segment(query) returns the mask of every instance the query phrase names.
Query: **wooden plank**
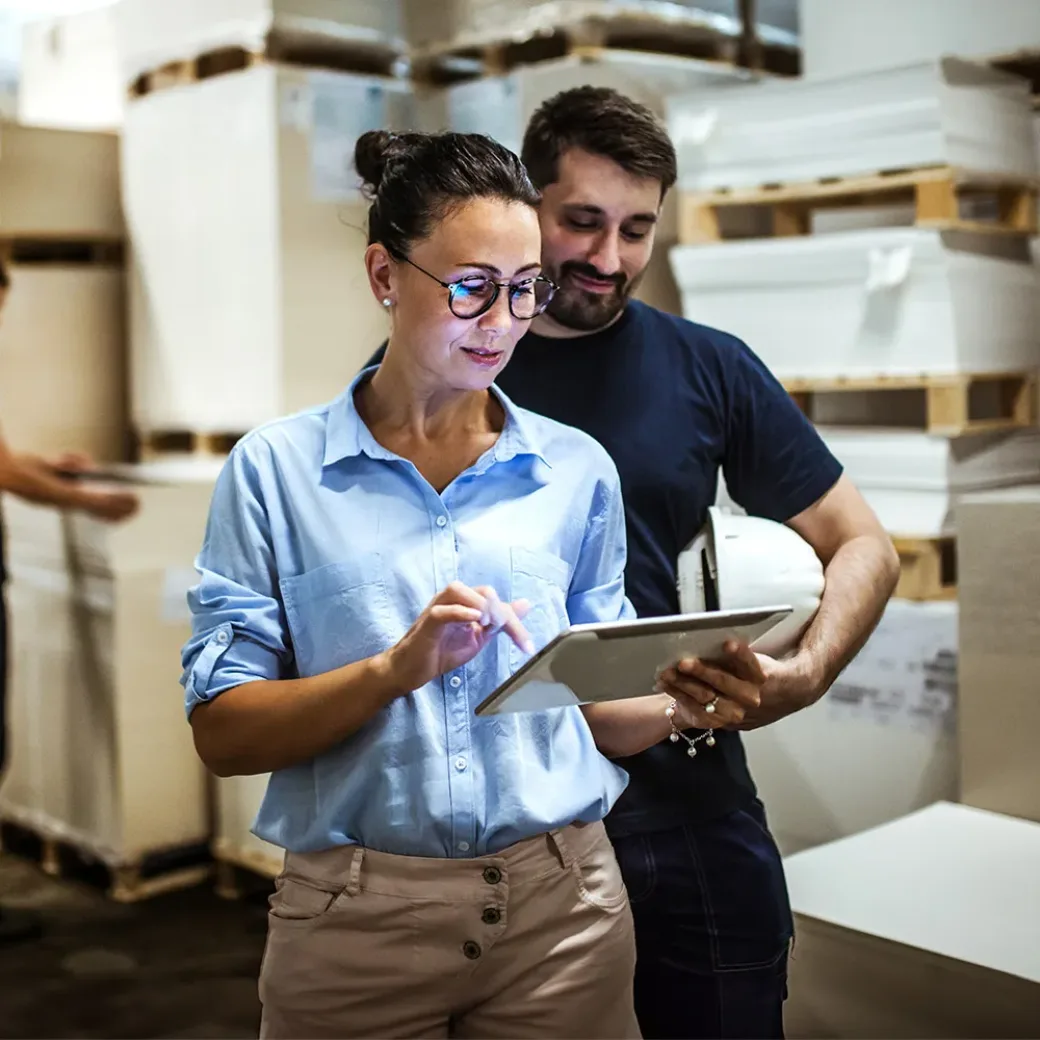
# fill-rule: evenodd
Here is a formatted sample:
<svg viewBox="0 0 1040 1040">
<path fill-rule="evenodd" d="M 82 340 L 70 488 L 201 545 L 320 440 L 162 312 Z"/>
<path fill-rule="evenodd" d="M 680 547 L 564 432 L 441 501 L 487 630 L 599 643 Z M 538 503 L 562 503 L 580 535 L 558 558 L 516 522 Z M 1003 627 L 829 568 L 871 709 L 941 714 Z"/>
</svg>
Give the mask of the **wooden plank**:
<svg viewBox="0 0 1040 1040">
<path fill-rule="evenodd" d="M 937 179 L 928 178 L 919 181 L 914 184 L 916 216 L 917 223 L 954 223 L 960 217 L 956 184 L 952 177 Z"/>
<path fill-rule="evenodd" d="M 812 419 L 814 396 L 849 393 L 921 394 L 924 400 L 923 419 L 920 428 L 937 435 L 953 435 L 988 432 L 1036 427 L 1038 423 L 1038 377 L 1036 372 L 970 374 L 950 376 L 888 376 L 823 379 L 782 379 L 784 386 L 803 412 Z M 879 425 L 860 420 L 851 425 Z"/>
<path fill-rule="evenodd" d="M 214 433 L 177 430 L 178 431 L 151 431 L 136 434 L 138 458 L 142 460 L 159 458 L 177 455 L 216 456 L 227 455 L 244 434 L 240 433 Z"/>
</svg>

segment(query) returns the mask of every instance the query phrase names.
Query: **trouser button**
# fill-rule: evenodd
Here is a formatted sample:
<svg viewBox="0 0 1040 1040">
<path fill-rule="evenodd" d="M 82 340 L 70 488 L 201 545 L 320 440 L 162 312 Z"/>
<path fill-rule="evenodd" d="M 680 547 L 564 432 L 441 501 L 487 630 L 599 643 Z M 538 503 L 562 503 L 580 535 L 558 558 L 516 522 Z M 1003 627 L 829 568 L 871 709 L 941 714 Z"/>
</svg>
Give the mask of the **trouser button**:
<svg viewBox="0 0 1040 1040">
<path fill-rule="evenodd" d="M 501 882 L 502 878 L 502 874 L 499 868 L 492 866 L 484 868 L 483 875 L 485 882 L 491 885 L 495 885 Z"/>
<path fill-rule="evenodd" d="M 465 956 L 471 960 L 476 960 L 481 956 L 482 952 L 480 945 L 471 940 L 465 942 L 462 947 Z"/>
<path fill-rule="evenodd" d="M 486 907 L 482 914 L 482 920 L 484 924 L 493 925 L 499 923 L 501 919 L 501 913 L 499 909 L 495 907 Z"/>
</svg>

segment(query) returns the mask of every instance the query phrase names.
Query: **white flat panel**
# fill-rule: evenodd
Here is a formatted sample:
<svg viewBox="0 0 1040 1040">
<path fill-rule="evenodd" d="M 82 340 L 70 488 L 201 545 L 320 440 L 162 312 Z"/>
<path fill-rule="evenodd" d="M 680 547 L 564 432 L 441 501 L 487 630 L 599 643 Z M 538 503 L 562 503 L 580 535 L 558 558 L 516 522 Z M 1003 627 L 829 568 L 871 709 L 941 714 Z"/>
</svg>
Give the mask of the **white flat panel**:
<svg viewBox="0 0 1040 1040">
<path fill-rule="evenodd" d="M 687 319 L 728 331 L 746 340 L 778 377 L 817 378 L 1022 371 L 1037 367 L 1040 353 L 1035 334 L 1037 325 L 1036 272 L 1030 264 L 950 249 L 943 234 L 922 229 L 889 228 L 812 236 L 675 247 L 670 254 Z"/>
</svg>

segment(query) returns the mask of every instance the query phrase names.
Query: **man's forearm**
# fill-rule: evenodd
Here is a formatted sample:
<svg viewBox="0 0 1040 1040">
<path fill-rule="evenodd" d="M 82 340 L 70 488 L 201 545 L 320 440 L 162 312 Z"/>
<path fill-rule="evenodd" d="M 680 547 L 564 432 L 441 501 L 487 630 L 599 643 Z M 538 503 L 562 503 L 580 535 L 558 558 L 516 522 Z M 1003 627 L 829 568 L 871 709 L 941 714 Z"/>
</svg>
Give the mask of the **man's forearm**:
<svg viewBox="0 0 1040 1040">
<path fill-rule="evenodd" d="M 798 657 L 806 662 L 812 701 L 822 696 L 863 646 L 877 625 L 898 581 L 900 564 L 888 538 L 864 535 L 847 542 L 836 551 L 825 571 L 826 585 L 819 610 L 802 638 Z"/>
<path fill-rule="evenodd" d="M 76 508 L 82 505 L 86 495 L 85 489 L 77 482 L 56 476 L 51 469 L 42 459 L 27 455 L 7 455 L 0 467 L 0 490 L 9 492 L 28 501 L 65 508 Z"/>
</svg>

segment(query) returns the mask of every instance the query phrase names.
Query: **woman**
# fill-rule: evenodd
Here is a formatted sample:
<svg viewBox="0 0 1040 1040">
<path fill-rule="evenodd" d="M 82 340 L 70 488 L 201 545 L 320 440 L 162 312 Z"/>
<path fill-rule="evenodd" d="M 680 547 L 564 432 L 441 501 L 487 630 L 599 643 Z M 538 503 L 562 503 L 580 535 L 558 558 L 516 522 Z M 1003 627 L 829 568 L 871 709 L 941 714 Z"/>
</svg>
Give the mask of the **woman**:
<svg viewBox="0 0 1040 1040">
<path fill-rule="evenodd" d="M 489 139 L 472 135 L 390 135 L 375 131 L 360 138 L 354 159 L 372 199 L 366 266 L 372 290 L 392 318 L 389 346 L 381 367 L 366 370 L 331 404 L 269 424 L 239 442 L 217 484 L 192 599 L 195 632 L 184 652 L 186 703 L 200 757 L 218 775 L 273 773 L 257 820 L 256 833 L 288 851 L 272 906 L 260 984 L 264 1037 L 638 1037 L 631 989 L 635 955 L 629 902 L 601 822 L 628 778 L 600 754 L 578 708 L 486 719 L 474 716 L 475 705 L 566 624 L 632 616 L 623 594 L 624 532 L 618 477 L 606 453 L 586 435 L 516 408 L 491 385 L 531 321 L 549 302 L 554 286 L 541 276 L 537 197 L 517 157 Z"/>
</svg>

